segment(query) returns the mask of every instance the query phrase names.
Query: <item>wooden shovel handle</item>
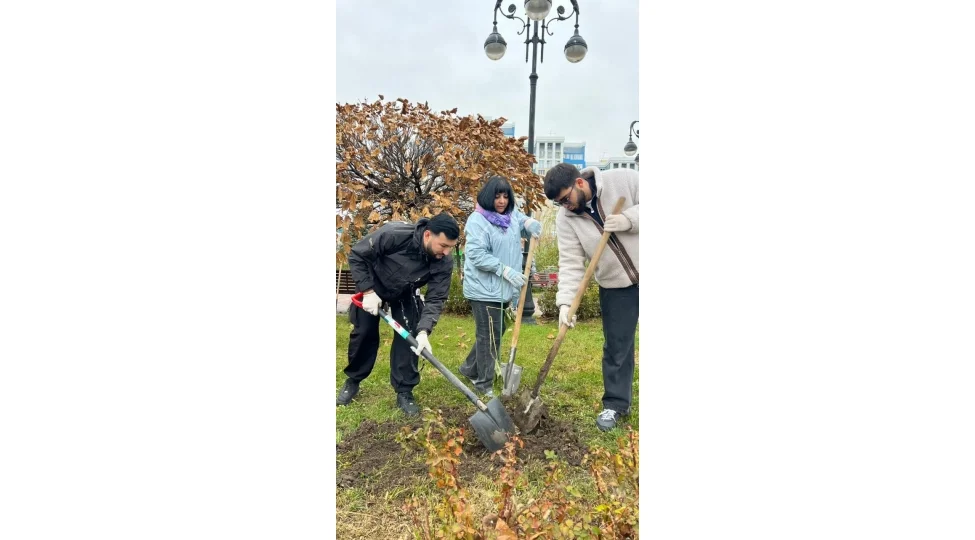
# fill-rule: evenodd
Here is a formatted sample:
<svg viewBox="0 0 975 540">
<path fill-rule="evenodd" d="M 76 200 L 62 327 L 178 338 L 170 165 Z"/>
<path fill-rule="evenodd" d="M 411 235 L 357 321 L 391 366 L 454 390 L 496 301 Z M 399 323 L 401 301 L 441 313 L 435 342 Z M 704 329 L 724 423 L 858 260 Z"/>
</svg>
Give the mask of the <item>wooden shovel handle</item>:
<svg viewBox="0 0 975 540">
<path fill-rule="evenodd" d="M 589 282 L 595 270 L 597 264 L 612 233 L 608 231 L 604 231 L 580 284 L 579 288 L 569 309 L 568 317 L 570 321 L 577 310 L 588 287 Z M 563 323 L 559 328 L 559 333 L 541 370 L 532 393 L 532 399 L 537 398 L 541 386 L 545 379 L 569 327 Z M 625 202 L 625 197 L 620 197 L 611 214 L 619 214 Z"/>
<path fill-rule="evenodd" d="M 524 274 L 525 282 L 521 290 L 511 344 L 512 348 L 516 347 L 518 341 L 527 291 L 530 286 L 530 276 L 532 263 L 535 249 L 538 245 L 536 240 L 533 236 L 530 240 L 529 249 L 525 265 Z"/>
</svg>

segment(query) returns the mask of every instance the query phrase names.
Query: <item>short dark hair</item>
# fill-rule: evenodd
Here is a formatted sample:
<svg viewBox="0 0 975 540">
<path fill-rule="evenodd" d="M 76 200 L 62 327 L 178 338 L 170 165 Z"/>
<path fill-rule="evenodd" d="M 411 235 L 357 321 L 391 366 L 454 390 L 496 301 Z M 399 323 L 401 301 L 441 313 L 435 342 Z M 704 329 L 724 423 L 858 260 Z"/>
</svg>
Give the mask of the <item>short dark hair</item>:
<svg viewBox="0 0 975 540">
<path fill-rule="evenodd" d="M 549 169 L 544 178 L 544 189 L 546 197 L 551 200 L 555 200 L 563 190 L 572 186 L 577 178 L 581 177 L 581 173 L 577 167 L 568 163 L 559 163 Z"/>
<path fill-rule="evenodd" d="M 438 234 L 442 233 L 450 240 L 456 240 L 459 236 L 459 228 L 454 218 L 449 214 L 445 212 L 441 212 L 429 220 L 425 228 L 433 234 Z"/>
<path fill-rule="evenodd" d="M 477 195 L 477 202 L 484 210 L 494 211 L 494 204 L 495 198 L 498 193 L 506 193 L 508 197 L 508 204 L 503 213 L 508 214 L 514 209 L 515 201 L 515 196 L 512 188 L 508 180 L 500 176 L 491 176 Z"/>
</svg>

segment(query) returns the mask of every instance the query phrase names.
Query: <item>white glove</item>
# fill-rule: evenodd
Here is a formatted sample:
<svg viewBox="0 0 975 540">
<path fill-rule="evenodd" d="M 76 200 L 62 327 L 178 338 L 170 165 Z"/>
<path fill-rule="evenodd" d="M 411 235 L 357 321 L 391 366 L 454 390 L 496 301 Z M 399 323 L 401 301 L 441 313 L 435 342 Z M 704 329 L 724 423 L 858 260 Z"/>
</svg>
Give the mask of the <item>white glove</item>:
<svg viewBox="0 0 975 540">
<path fill-rule="evenodd" d="M 429 352 L 432 357 L 433 351 L 426 331 L 422 331 L 417 334 L 416 339 L 418 346 L 410 349 L 419 356 L 422 356 L 421 352 L 425 349 Z"/>
<path fill-rule="evenodd" d="M 624 214 L 615 214 L 607 216 L 604 222 L 604 231 L 615 232 L 624 232 L 629 230 L 633 227 L 630 221 Z"/>
<path fill-rule="evenodd" d="M 367 312 L 377 317 L 379 309 L 382 302 L 379 296 L 373 290 L 364 294 L 362 301 L 362 308 Z"/>
<path fill-rule="evenodd" d="M 512 284 L 515 288 L 520 290 L 523 286 L 525 282 L 524 277 L 521 273 L 512 268 L 508 266 L 504 266 L 502 274 L 504 278 Z"/>
<path fill-rule="evenodd" d="M 577 317 L 573 315 L 570 322 L 568 317 L 570 309 L 569 305 L 561 305 L 560 310 L 559 321 L 560 325 L 566 325 L 571 328 L 574 327 Z"/>
<path fill-rule="evenodd" d="M 540 222 L 532 218 L 528 218 L 524 224 L 524 229 L 531 234 L 532 238 L 539 238 L 542 230 L 542 226 Z"/>
</svg>

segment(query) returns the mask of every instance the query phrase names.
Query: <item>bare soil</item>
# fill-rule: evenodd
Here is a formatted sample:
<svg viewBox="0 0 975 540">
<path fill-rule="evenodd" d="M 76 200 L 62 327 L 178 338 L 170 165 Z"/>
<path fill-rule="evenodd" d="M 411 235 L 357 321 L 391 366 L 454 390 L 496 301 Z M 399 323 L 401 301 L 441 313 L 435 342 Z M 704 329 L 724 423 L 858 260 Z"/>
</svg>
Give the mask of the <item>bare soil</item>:
<svg viewBox="0 0 975 540">
<path fill-rule="evenodd" d="M 380 424 L 370 420 L 364 421 L 355 432 L 348 434 L 337 446 L 337 464 L 336 487 L 340 489 L 355 487 L 377 495 L 393 493 L 394 499 L 404 496 L 415 486 L 428 481 L 428 470 L 423 453 L 416 450 L 407 450 L 395 439 L 405 425 L 414 430 L 422 427 L 422 419 L 409 420 L 404 417 L 400 420 Z M 579 467 L 588 449 L 582 442 L 573 425 L 544 416 L 535 430 L 527 434 L 519 434 L 525 445 L 518 452 L 519 460 L 524 464 L 534 461 L 545 461 L 545 450 L 552 450 L 571 467 Z M 467 486 L 479 474 L 494 475 L 500 464 L 477 439 L 468 419 L 475 411 L 474 406 L 441 409 L 445 425 L 465 427 L 463 451 L 458 467 L 461 482 Z"/>
</svg>

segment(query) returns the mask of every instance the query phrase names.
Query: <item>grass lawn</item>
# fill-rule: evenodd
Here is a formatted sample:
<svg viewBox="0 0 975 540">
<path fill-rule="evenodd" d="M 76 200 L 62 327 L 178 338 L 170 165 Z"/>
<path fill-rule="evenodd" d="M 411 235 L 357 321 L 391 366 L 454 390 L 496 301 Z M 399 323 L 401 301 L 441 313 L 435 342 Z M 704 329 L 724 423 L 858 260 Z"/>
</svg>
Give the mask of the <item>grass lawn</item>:
<svg viewBox="0 0 975 540">
<path fill-rule="evenodd" d="M 540 393 L 553 419 L 568 424 L 581 445 L 615 448 L 617 438 L 624 434 L 624 428 L 602 433 L 595 427 L 595 416 L 601 408 L 602 385 L 601 364 L 603 342 L 601 320 L 580 322 L 568 332 Z M 420 471 L 415 481 L 389 483 L 389 490 L 370 483 L 369 478 L 359 478 L 347 486 L 337 487 L 337 533 L 340 538 L 409 537 L 409 520 L 400 507 L 408 496 L 435 493 L 435 488 L 425 475 L 424 456 L 396 450 L 391 444 L 386 451 L 388 458 L 379 468 L 399 479 L 409 471 Z M 337 408 L 337 443 L 356 436 L 362 426 L 377 424 L 397 429 L 410 424 L 395 405 L 395 396 L 389 381 L 389 346 L 396 337 L 386 323 L 381 321 L 381 343 L 374 372 L 360 385 L 360 392 L 351 405 Z M 473 345 L 474 323 L 471 317 L 442 316 L 431 338 L 434 355 L 455 374 Z M 557 321 L 542 321 L 537 326 L 522 325 L 516 362 L 524 368 L 521 390 L 532 386 L 558 332 Z M 468 417 L 477 409 L 431 365 L 421 359 L 421 383 L 413 391 L 421 408 L 463 409 Z M 464 486 L 468 491 L 471 504 L 485 515 L 493 512 L 492 496 L 496 493 L 495 472 L 486 467 L 482 474 L 471 474 Z M 351 326 L 345 315 L 340 314 L 337 323 L 336 386 L 342 386 Z M 525 498 L 538 489 L 544 474 L 544 463 L 528 462 L 523 470 L 529 486 Z M 584 494 L 594 490 L 591 478 L 584 468 L 569 468 L 568 479 Z M 632 416 L 623 424 L 638 429 L 639 363 L 637 365 Z M 363 458 L 361 451 L 344 453 L 339 451 L 337 473 Z M 506 362 L 510 351 L 511 332 L 506 330 L 501 349 L 502 363 Z M 500 381 L 495 390 L 500 394 Z"/>
</svg>

